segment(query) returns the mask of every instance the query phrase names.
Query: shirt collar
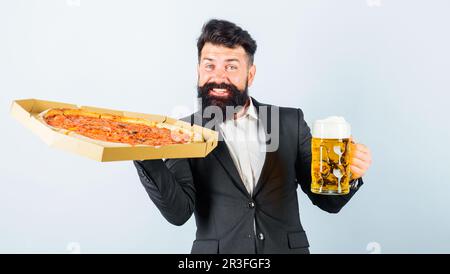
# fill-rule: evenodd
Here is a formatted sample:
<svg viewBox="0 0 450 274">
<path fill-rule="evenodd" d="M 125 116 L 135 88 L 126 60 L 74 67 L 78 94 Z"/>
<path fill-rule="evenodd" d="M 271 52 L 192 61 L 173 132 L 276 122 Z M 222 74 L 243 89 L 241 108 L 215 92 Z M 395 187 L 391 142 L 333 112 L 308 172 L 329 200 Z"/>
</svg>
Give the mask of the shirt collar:
<svg viewBox="0 0 450 274">
<path fill-rule="evenodd" d="M 249 99 L 250 101 L 249 105 L 245 113 L 242 117 L 238 118 L 238 120 L 245 118 L 249 118 L 250 117 L 256 120 L 258 120 L 258 114 L 256 110 L 256 108 L 252 101 L 252 100 L 251 96 Z M 231 120 L 227 120 L 223 123 L 221 123 L 221 126 L 223 126 L 226 124 L 230 124 L 237 123 L 237 120 L 233 119 L 229 119 Z"/>
<path fill-rule="evenodd" d="M 250 98 L 250 103 L 248 108 L 246 114 L 255 119 L 258 119 L 258 115 L 256 109 L 256 108 L 253 103 L 252 100 L 251 96 Z"/>
</svg>

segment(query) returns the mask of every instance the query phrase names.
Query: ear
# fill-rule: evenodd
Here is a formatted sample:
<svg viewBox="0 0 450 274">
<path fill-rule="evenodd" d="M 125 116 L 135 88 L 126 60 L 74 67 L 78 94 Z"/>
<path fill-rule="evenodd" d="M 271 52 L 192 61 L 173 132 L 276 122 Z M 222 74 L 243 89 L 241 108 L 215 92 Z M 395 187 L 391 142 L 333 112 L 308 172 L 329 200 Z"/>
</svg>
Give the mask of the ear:
<svg viewBox="0 0 450 274">
<path fill-rule="evenodd" d="M 252 85 L 256 72 L 256 67 L 253 63 L 252 65 L 249 69 L 248 74 L 248 83 L 247 83 L 249 87 Z"/>
</svg>

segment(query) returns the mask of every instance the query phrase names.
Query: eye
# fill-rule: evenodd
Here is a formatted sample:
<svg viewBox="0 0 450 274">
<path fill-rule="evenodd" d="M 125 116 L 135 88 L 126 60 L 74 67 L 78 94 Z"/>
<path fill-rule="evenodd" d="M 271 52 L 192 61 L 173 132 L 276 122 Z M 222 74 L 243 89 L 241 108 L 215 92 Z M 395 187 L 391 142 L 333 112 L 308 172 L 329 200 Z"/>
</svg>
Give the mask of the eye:
<svg viewBox="0 0 450 274">
<path fill-rule="evenodd" d="M 238 69 L 237 66 L 233 65 L 229 65 L 225 68 L 230 71 L 237 70 Z"/>
<path fill-rule="evenodd" d="M 205 67 L 206 70 L 213 70 L 214 69 L 214 65 L 212 64 L 206 64 Z"/>
</svg>

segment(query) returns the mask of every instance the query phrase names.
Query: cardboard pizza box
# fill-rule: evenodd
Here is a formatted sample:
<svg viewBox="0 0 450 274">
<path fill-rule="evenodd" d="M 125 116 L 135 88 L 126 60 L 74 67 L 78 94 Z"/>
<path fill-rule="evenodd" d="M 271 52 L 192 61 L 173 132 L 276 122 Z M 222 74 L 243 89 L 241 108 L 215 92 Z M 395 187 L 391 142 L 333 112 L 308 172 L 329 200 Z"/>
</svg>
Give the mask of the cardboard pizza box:
<svg viewBox="0 0 450 274">
<path fill-rule="evenodd" d="M 165 116 L 139 113 L 86 106 L 79 106 L 72 104 L 34 99 L 14 100 L 11 107 L 11 115 L 20 122 L 41 138 L 44 142 L 50 146 L 84 156 L 91 159 L 102 162 L 113 161 L 138 160 L 170 158 L 192 158 L 205 157 L 217 146 L 218 140 L 218 132 L 196 125 L 192 126 L 188 123 Z M 162 122 L 172 124 L 193 130 L 203 135 L 204 142 L 184 144 L 177 144 L 157 147 L 140 145 L 134 146 L 123 144 L 99 144 L 86 138 L 79 138 L 65 134 L 53 129 L 38 119 L 38 114 L 50 108 L 78 108 L 101 113 L 106 113 L 136 118 L 143 118 L 152 121 Z"/>
</svg>

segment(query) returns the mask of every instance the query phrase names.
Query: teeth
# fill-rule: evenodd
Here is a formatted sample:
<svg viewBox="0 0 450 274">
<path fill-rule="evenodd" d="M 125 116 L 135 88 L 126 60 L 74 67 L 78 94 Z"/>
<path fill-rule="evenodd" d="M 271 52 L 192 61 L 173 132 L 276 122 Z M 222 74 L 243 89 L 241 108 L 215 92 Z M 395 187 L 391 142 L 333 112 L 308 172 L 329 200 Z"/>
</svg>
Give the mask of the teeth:
<svg viewBox="0 0 450 274">
<path fill-rule="evenodd" d="M 223 93 L 228 91 L 225 89 L 220 89 L 214 88 L 213 91 L 216 92 Z"/>
</svg>

